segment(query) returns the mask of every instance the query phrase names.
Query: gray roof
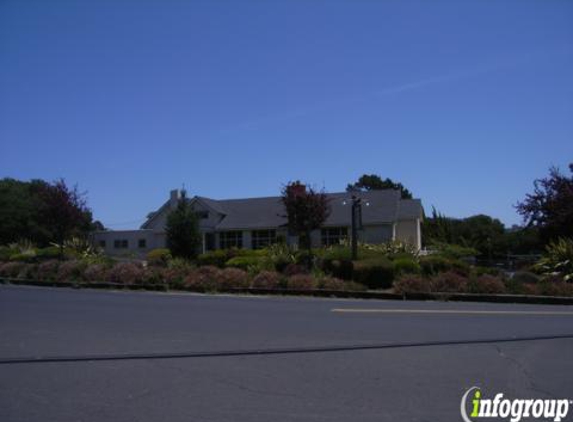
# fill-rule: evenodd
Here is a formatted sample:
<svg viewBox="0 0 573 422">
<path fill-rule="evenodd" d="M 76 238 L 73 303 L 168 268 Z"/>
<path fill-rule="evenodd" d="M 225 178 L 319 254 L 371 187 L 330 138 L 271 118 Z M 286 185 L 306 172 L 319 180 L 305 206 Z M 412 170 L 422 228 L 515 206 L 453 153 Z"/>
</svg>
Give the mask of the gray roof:
<svg viewBox="0 0 573 422">
<path fill-rule="evenodd" d="M 191 200 L 198 200 L 222 216 L 221 220 L 216 226 L 216 230 L 260 229 L 280 227 L 287 224 L 286 212 L 279 196 L 255 198 L 219 200 L 196 196 Z M 385 224 L 401 220 L 421 218 L 423 214 L 422 205 L 420 199 L 406 200 L 401 200 L 399 190 L 377 190 L 356 193 L 363 200 L 362 215 L 364 225 Z M 350 200 L 352 193 L 346 192 L 326 194 L 330 201 L 331 213 L 323 226 L 350 226 L 351 215 Z"/>
</svg>

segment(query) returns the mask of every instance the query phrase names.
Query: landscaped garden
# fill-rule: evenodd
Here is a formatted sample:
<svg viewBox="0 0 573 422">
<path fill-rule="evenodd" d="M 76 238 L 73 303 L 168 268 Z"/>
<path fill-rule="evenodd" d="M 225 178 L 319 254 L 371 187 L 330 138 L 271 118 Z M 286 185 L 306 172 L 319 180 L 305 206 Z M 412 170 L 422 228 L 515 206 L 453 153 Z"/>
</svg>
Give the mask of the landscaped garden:
<svg viewBox="0 0 573 422">
<path fill-rule="evenodd" d="M 168 249 L 157 249 L 150 252 L 146 261 L 134 261 L 116 260 L 101 254 L 86 242 L 76 241 L 66 242 L 65 248 L 52 247 L 37 249 L 27 242 L 0 247 L 0 277 L 6 280 L 26 280 L 49 284 L 70 282 L 83 285 L 149 288 L 157 290 L 188 290 L 200 292 L 277 290 L 284 293 L 322 290 L 343 292 L 378 291 L 401 294 L 440 293 L 513 294 L 563 296 L 573 296 L 573 283 L 567 283 L 572 280 L 573 244 L 572 240 L 561 240 L 550 245 L 542 259 L 537 263 L 512 274 L 498 269 L 472 265 L 464 258 L 465 248 L 449 246 L 434 250 L 431 254 L 420 256 L 410 246 L 394 242 L 382 245 L 358 245 L 358 260 L 352 260 L 349 245 L 341 245 L 318 249 L 296 251 L 284 244 L 277 244 L 261 250 L 232 249 L 211 251 L 191 260 L 173 258 Z"/>
</svg>

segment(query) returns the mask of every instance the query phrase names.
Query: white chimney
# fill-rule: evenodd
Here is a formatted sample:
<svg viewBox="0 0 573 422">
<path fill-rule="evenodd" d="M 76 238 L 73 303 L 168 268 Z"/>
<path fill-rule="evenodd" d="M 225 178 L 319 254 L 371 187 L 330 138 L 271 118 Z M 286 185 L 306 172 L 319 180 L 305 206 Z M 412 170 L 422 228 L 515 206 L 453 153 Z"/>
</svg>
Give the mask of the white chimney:
<svg viewBox="0 0 573 422">
<path fill-rule="evenodd" d="M 180 191 L 177 189 L 170 191 L 170 208 L 176 208 L 179 200 L 180 198 Z"/>
</svg>

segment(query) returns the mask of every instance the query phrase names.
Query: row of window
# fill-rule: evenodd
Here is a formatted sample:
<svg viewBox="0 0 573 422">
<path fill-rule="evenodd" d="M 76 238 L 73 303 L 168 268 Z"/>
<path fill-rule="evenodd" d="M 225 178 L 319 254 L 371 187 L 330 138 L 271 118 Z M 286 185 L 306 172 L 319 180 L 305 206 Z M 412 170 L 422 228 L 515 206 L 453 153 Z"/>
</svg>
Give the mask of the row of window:
<svg viewBox="0 0 573 422">
<path fill-rule="evenodd" d="M 126 239 L 116 239 L 113 241 L 113 245 L 114 249 L 128 249 L 129 247 L 129 241 Z M 142 249 L 147 247 L 147 244 L 146 239 L 138 239 L 137 244 L 138 244 L 138 248 Z M 100 240 L 98 243 L 101 248 L 105 249 L 107 245 L 105 240 Z"/>
<path fill-rule="evenodd" d="M 348 231 L 346 227 L 321 228 L 321 244 L 324 246 L 328 246 L 340 244 L 348 235 Z M 252 249 L 260 249 L 276 243 L 277 239 L 276 230 L 257 230 L 252 232 Z M 219 232 L 219 247 L 222 249 L 226 249 L 234 247 L 239 248 L 243 248 L 243 232 L 240 231 Z"/>
<path fill-rule="evenodd" d="M 338 244 L 348 236 L 346 227 L 321 228 L 321 243 L 324 247 Z M 259 249 L 267 247 L 277 242 L 276 230 L 258 230 L 252 231 L 252 249 Z M 243 248 L 243 231 L 219 232 L 219 248 L 223 249 L 236 248 Z M 113 249 L 129 249 L 129 241 L 126 239 L 117 239 L 113 241 Z M 146 239 L 138 239 L 137 244 L 138 248 L 143 249 L 147 247 Z M 102 248 L 106 248 L 106 240 L 100 240 L 98 245 Z"/>
</svg>

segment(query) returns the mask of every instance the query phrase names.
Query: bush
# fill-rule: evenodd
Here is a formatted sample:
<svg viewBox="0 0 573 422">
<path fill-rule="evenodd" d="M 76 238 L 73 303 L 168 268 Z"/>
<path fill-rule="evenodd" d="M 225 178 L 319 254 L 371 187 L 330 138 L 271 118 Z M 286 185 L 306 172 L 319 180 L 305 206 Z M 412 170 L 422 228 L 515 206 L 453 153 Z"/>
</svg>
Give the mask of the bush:
<svg viewBox="0 0 573 422">
<path fill-rule="evenodd" d="M 144 270 L 142 266 L 138 264 L 131 262 L 123 262 L 117 264 L 111 268 L 108 274 L 109 281 L 114 283 L 118 283 L 127 285 L 141 283 L 144 278 Z"/>
<path fill-rule="evenodd" d="M 309 275 L 301 274 L 297 274 L 299 275 L 294 275 L 288 278 L 287 283 L 287 288 L 294 290 L 312 290 L 318 288 L 318 282 L 313 276 Z"/>
<path fill-rule="evenodd" d="M 50 260 L 42 262 L 38 265 L 37 276 L 37 280 L 46 280 L 53 281 L 57 279 L 58 270 L 60 265 L 60 261 L 56 260 Z"/>
<path fill-rule="evenodd" d="M 308 267 L 298 264 L 294 264 L 294 263 L 286 266 L 284 270 L 284 274 L 288 277 L 296 275 L 306 274 L 310 273 Z"/>
<path fill-rule="evenodd" d="M 165 270 L 161 267 L 155 266 L 147 267 L 145 270 L 142 282 L 147 285 L 161 285 L 166 283 L 164 275 Z M 179 284 L 183 284 L 182 280 Z"/>
<path fill-rule="evenodd" d="M 371 289 L 386 289 L 391 287 L 394 277 L 394 267 L 392 262 L 386 258 L 380 258 L 374 259 L 370 259 L 361 261 L 356 261 L 353 263 L 354 267 L 353 272 L 353 280 L 366 286 Z"/>
<path fill-rule="evenodd" d="M 103 264 L 90 264 L 84 271 L 84 280 L 92 282 L 102 282 L 106 280 L 108 276 L 108 272 L 109 270 L 107 266 Z"/>
<path fill-rule="evenodd" d="M 319 289 L 338 291 L 342 291 L 347 290 L 347 284 L 342 280 L 337 278 L 331 277 L 324 277 L 326 278 L 322 278 L 319 282 Z"/>
<path fill-rule="evenodd" d="M 476 276 L 487 275 L 497 276 L 501 275 L 501 271 L 499 268 L 493 267 L 489 267 L 477 266 L 479 267 L 475 267 L 474 272 Z"/>
<path fill-rule="evenodd" d="M 221 268 L 223 268 L 228 260 L 232 258 L 230 250 L 213 250 L 215 251 L 210 251 L 200 255 L 197 259 L 197 265 L 202 266 L 215 266 Z"/>
<path fill-rule="evenodd" d="M 431 290 L 434 292 L 457 292 L 461 293 L 467 290 L 468 279 L 466 277 L 462 276 L 455 272 L 450 271 L 448 272 L 441 273 L 431 278 L 430 283 Z"/>
<path fill-rule="evenodd" d="M 501 278 L 490 275 L 483 275 L 471 280 L 468 284 L 468 292 L 473 293 L 496 294 L 501 294 L 506 293 L 506 287 L 504 283 Z"/>
<path fill-rule="evenodd" d="M 232 267 L 244 270 L 245 271 L 249 270 L 253 268 L 258 268 L 261 263 L 261 258 L 254 256 L 237 256 L 232 258 L 225 263 L 225 267 Z"/>
<path fill-rule="evenodd" d="M 394 284 L 394 291 L 399 294 L 414 293 L 427 293 L 431 291 L 430 279 L 425 278 L 418 275 L 410 275 L 401 276 Z"/>
<path fill-rule="evenodd" d="M 19 262 L 34 262 L 37 260 L 37 256 L 35 251 L 33 250 L 28 250 L 23 252 L 19 253 L 12 254 L 10 257 L 10 261 Z"/>
<path fill-rule="evenodd" d="M 451 268 L 451 263 L 449 259 L 445 257 L 438 255 L 428 255 L 420 258 L 420 264 L 421 270 L 423 275 L 427 276 L 431 276 L 439 274 L 439 273 L 449 271 Z"/>
<path fill-rule="evenodd" d="M 254 277 L 252 284 L 254 288 L 273 289 L 279 288 L 281 284 L 281 276 L 277 272 L 269 271 L 262 271 Z"/>
<path fill-rule="evenodd" d="M 185 286 L 194 290 L 199 291 L 217 291 L 217 281 L 222 270 L 214 266 L 202 266 L 188 274 L 184 281 Z"/>
<path fill-rule="evenodd" d="M 241 269 L 237 268 L 227 268 L 219 272 L 216 280 L 218 284 L 221 288 L 248 288 L 250 284 L 249 276 L 247 272 Z"/>
<path fill-rule="evenodd" d="M 352 280 L 354 266 L 352 261 L 347 259 L 324 259 L 322 262 L 322 268 L 326 273 L 330 274 L 335 277 L 345 280 Z"/>
<path fill-rule="evenodd" d="M 38 264 L 33 263 L 29 263 L 22 268 L 17 277 L 17 278 L 22 279 L 31 280 L 35 280 L 37 277 Z"/>
<path fill-rule="evenodd" d="M 56 279 L 59 281 L 78 281 L 83 279 L 83 274 L 87 264 L 81 261 L 72 260 L 74 261 L 65 261 L 59 266 L 57 275 Z"/>
<path fill-rule="evenodd" d="M 26 264 L 22 262 L 7 262 L 9 263 L 4 263 L 0 268 L 0 276 L 6 277 L 9 278 L 17 278 L 18 274 L 22 271 Z"/>
<path fill-rule="evenodd" d="M 394 270 L 396 275 L 407 274 L 419 274 L 421 271 L 420 265 L 412 258 L 406 258 L 398 258 L 393 261 L 394 265 Z"/>
<path fill-rule="evenodd" d="M 299 265 L 304 266 L 308 268 L 312 268 L 313 264 L 315 258 L 313 254 L 306 250 L 299 250 L 295 255 L 295 263 Z"/>
<path fill-rule="evenodd" d="M 53 246 L 49 247 L 43 248 L 37 250 L 36 254 L 39 260 L 59 259 L 61 255 L 61 251 L 59 247 Z"/>
<path fill-rule="evenodd" d="M 531 272 L 525 271 L 516 271 L 511 279 L 511 280 L 517 283 L 522 284 L 528 283 L 533 284 L 539 283 L 542 279 L 537 275 Z"/>
<path fill-rule="evenodd" d="M 17 251 L 15 251 L 11 248 L 7 246 L 0 246 L 0 262 L 5 261 L 9 261 L 10 257 Z"/>
<path fill-rule="evenodd" d="M 165 248 L 157 248 L 159 249 L 154 249 L 147 253 L 146 258 L 148 265 L 153 266 L 157 266 L 166 267 L 172 258 L 171 252 Z"/>
</svg>

